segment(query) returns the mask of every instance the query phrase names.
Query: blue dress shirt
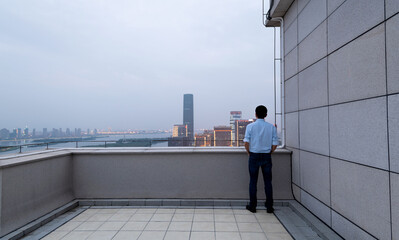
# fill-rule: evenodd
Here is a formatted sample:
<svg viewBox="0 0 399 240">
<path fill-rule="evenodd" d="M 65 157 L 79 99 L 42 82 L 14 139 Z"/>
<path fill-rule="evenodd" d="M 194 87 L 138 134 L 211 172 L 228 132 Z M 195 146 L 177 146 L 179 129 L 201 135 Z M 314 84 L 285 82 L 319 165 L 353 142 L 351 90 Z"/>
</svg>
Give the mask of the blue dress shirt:
<svg viewBox="0 0 399 240">
<path fill-rule="evenodd" d="M 271 124 L 267 122 L 263 119 L 258 119 L 253 123 L 247 125 L 245 135 L 244 142 L 248 142 L 250 147 L 250 152 L 255 153 L 270 153 L 272 145 L 278 145 L 278 140 L 276 128 Z"/>
</svg>

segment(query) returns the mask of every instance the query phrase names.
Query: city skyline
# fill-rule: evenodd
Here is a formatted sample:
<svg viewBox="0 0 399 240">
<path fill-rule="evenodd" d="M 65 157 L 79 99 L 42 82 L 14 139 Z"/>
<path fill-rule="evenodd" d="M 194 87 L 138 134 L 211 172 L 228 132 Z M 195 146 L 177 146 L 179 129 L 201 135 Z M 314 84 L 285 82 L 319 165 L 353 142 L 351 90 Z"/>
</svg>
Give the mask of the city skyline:
<svg viewBox="0 0 399 240">
<path fill-rule="evenodd" d="M 132 2 L 119 0 L 110 2 L 85 1 L 79 4 L 62 0 L 55 2 L 31 1 L 27 2 L 4 1 L 0 3 L 0 76 L 2 88 L 1 101 L 7 103 L 2 106 L 0 126 L 5 128 L 26 127 L 40 129 L 44 127 L 52 128 L 69 127 L 111 129 L 169 129 L 175 123 L 181 121 L 182 109 L 174 106 L 181 106 L 181 96 L 188 92 L 194 94 L 196 99 L 194 106 L 196 113 L 194 121 L 197 129 L 209 129 L 216 125 L 225 124 L 230 109 L 241 109 L 244 118 L 253 117 L 253 109 L 258 105 L 263 104 L 270 107 L 270 114 L 273 114 L 273 49 L 264 42 L 273 42 L 273 30 L 264 28 L 260 18 L 261 2 L 235 1 L 185 1 L 181 0 Z"/>
</svg>

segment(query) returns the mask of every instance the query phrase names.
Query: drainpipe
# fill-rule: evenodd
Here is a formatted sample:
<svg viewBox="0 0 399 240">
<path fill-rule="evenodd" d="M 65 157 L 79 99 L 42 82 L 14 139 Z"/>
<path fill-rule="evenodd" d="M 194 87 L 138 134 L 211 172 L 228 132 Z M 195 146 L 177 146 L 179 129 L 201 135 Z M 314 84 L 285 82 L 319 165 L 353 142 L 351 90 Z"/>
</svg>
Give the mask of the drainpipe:
<svg viewBox="0 0 399 240">
<path fill-rule="evenodd" d="M 286 139 L 285 118 L 285 107 L 284 109 L 285 103 L 285 77 L 284 70 L 285 72 L 284 66 L 285 62 L 284 49 L 284 19 L 281 17 L 275 17 L 277 18 L 273 18 L 270 20 L 279 21 L 280 23 L 280 60 L 281 58 L 280 65 L 280 76 L 281 74 L 280 80 L 281 100 L 281 135 L 282 145 L 278 147 L 280 148 L 285 148 L 286 144 Z"/>
</svg>

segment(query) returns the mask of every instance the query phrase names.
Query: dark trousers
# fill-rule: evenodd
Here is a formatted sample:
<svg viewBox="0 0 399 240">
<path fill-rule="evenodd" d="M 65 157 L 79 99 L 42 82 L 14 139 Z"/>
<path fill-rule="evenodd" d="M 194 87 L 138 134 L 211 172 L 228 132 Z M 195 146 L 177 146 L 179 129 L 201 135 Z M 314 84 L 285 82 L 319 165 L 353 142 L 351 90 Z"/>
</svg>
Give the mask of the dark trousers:
<svg viewBox="0 0 399 240">
<path fill-rule="evenodd" d="M 257 207 L 257 185 L 259 172 L 259 168 L 261 168 L 263 176 L 266 196 L 266 205 L 265 203 L 266 208 L 272 208 L 273 204 L 272 176 L 272 161 L 270 153 L 250 153 L 249 160 L 249 164 L 250 182 L 249 186 L 250 204 L 251 207 Z"/>
</svg>

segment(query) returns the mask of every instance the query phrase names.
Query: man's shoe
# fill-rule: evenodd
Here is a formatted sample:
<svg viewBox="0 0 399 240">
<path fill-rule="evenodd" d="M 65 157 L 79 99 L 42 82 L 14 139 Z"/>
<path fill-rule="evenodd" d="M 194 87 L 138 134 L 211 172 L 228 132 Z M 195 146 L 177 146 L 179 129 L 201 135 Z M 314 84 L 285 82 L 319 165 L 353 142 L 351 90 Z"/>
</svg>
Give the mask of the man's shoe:
<svg viewBox="0 0 399 240">
<path fill-rule="evenodd" d="M 251 205 L 246 205 L 246 209 L 251 212 L 254 213 L 256 213 L 256 208 L 249 206 Z"/>
<path fill-rule="evenodd" d="M 267 213 L 274 213 L 274 209 L 272 206 L 271 208 L 267 208 Z"/>
</svg>

